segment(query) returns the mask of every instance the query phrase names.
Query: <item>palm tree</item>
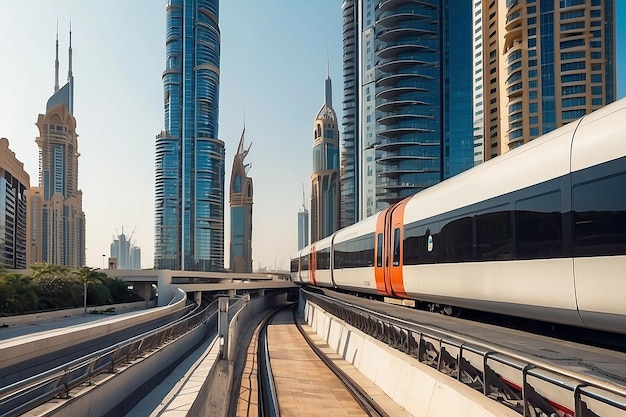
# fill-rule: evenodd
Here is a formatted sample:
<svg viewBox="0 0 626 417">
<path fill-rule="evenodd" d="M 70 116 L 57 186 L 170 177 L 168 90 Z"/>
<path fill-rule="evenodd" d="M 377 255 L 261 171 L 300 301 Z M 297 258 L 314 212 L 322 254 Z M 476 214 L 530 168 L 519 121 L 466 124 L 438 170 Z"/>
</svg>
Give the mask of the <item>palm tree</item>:
<svg viewBox="0 0 626 417">
<path fill-rule="evenodd" d="M 72 274 L 76 276 L 79 282 L 83 283 L 83 296 L 84 314 L 87 315 L 87 286 L 90 284 L 97 283 L 101 281 L 99 277 L 100 273 L 98 269 L 86 266 L 84 266 L 77 271 L 73 271 Z"/>
<path fill-rule="evenodd" d="M 33 278 L 52 277 L 66 277 L 69 271 L 67 267 L 59 265 L 55 265 L 45 262 L 39 262 L 31 265 L 32 274 Z"/>
</svg>

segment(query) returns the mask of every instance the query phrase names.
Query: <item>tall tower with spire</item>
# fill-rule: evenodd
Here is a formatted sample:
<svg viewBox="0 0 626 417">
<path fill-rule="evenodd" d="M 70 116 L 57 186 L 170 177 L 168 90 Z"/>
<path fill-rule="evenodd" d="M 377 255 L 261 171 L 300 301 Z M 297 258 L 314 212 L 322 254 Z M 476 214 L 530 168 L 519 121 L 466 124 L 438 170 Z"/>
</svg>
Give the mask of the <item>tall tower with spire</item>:
<svg viewBox="0 0 626 417">
<path fill-rule="evenodd" d="M 252 272 L 252 248 L 251 244 L 252 234 L 252 216 L 253 194 L 253 185 L 252 178 L 248 176 L 249 169 L 252 168 L 250 164 L 245 163 L 245 159 L 249 152 L 251 143 L 246 149 L 244 145 L 245 125 L 244 125 L 237 151 L 234 157 L 231 175 L 230 192 L 231 226 L 230 253 L 230 272 Z"/>
<path fill-rule="evenodd" d="M 168 0 L 166 7 L 166 52 L 165 69 L 162 74 L 164 93 L 164 128 L 155 138 L 155 268 L 162 269 L 197 271 L 219 271 L 224 269 L 224 242 L 225 144 L 218 137 L 220 64 L 219 0 Z"/>
<path fill-rule="evenodd" d="M 29 217 L 27 222 L 28 248 L 28 266 L 39 261 L 74 268 L 85 266 L 85 217 L 82 207 L 82 191 L 78 189 L 78 148 L 76 128 L 76 120 L 73 114 L 74 78 L 72 68 L 71 26 L 70 25 L 68 54 L 69 62 L 67 83 L 59 89 L 58 30 L 56 44 L 54 93 L 47 102 L 45 114 L 39 114 L 36 124 L 39 130 L 39 135 L 35 141 L 39 148 L 39 173 L 38 186 L 29 190 L 27 199 Z"/>
<path fill-rule="evenodd" d="M 339 137 L 337 117 L 332 105 L 332 86 L 329 74 L 329 66 L 327 60 L 327 77 L 325 81 L 325 96 L 324 103 L 315 117 L 313 135 L 313 171 L 311 177 L 311 198 L 310 217 L 311 225 L 310 230 L 312 243 L 327 236 L 338 230 L 340 219 L 339 190 Z"/>
</svg>

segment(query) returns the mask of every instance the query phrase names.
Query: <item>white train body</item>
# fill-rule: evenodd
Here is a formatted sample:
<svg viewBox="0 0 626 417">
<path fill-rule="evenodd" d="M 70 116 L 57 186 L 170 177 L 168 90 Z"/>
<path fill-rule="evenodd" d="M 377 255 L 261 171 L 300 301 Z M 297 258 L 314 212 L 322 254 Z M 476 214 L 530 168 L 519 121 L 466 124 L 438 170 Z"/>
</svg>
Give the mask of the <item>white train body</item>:
<svg viewBox="0 0 626 417">
<path fill-rule="evenodd" d="M 299 282 L 310 283 L 305 277 L 314 276 L 318 284 L 357 292 L 418 300 L 433 304 L 449 305 L 622 333 L 626 333 L 626 303 L 622 300 L 626 292 L 626 99 L 623 99 L 476 167 L 412 196 L 305 249 L 298 254 L 301 267 L 303 257 L 315 258 L 317 249 L 330 250 L 330 269 L 322 271 L 298 271 Z"/>
</svg>

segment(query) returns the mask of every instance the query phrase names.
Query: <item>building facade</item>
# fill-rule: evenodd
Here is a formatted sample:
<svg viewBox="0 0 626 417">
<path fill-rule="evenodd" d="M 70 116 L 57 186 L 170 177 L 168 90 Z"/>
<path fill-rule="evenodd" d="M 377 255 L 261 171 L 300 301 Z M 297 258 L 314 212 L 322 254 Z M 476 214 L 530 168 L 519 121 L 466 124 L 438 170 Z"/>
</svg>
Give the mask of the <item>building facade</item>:
<svg viewBox="0 0 626 417">
<path fill-rule="evenodd" d="M 328 75 L 325 84 L 325 100 L 314 121 L 313 142 L 313 171 L 311 177 L 311 200 L 310 225 L 311 241 L 314 242 L 327 236 L 339 229 L 340 216 L 339 197 L 339 134 L 337 117 L 332 105 L 332 84 Z"/>
<path fill-rule="evenodd" d="M 15 155 L 9 148 L 8 138 L 0 138 L 0 266 L 9 269 L 26 269 L 27 261 L 27 204 L 26 193 L 30 186 L 30 178 L 24 169 L 22 163 L 16 159 Z"/>
<path fill-rule="evenodd" d="M 297 243 L 298 251 L 310 244 L 309 235 L 309 214 L 308 210 L 306 206 L 306 198 L 303 184 L 303 192 L 302 209 L 298 213 L 297 217 L 298 233 L 298 239 Z"/>
<path fill-rule="evenodd" d="M 110 259 L 115 258 L 115 262 L 116 268 L 121 269 L 137 270 L 141 269 L 141 249 L 132 243 L 132 239 L 134 232 L 127 238 L 122 227 L 122 233 L 115 237 L 114 238 L 110 246 Z"/>
<path fill-rule="evenodd" d="M 219 271 L 224 269 L 224 167 L 225 152 L 224 142 L 218 139 L 219 82 L 220 60 L 219 0 L 169 0 L 166 9 L 166 68 L 162 75 L 164 90 L 164 130 L 156 136 L 155 187 L 155 268 L 160 269 L 207 271 Z"/>
<path fill-rule="evenodd" d="M 233 162 L 230 187 L 231 230 L 230 239 L 230 271 L 248 273 L 252 272 L 252 217 L 253 195 L 253 185 L 252 178 L 248 176 L 250 165 L 245 163 L 245 159 L 249 152 L 251 144 L 246 150 L 244 143 L 245 128 L 244 127 L 240 140 Z"/>
<path fill-rule="evenodd" d="M 488 160 L 517 147 L 545 133 L 549 132 L 615 100 L 615 0 L 573 0 L 563 1 L 499 0 L 491 3 L 483 2 L 483 71 L 485 75 L 484 100 L 484 159 Z"/>
<path fill-rule="evenodd" d="M 483 54 L 482 31 L 482 0 L 475 0 L 473 7 L 473 28 L 474 26 L 473 37 L 474 52 L 473 59 L 473 114 L 474 148 L 474 165 L 480 165 L 484 160 L 484 125 L 483 82 Z"/>
<path fill-rule="evenodd" d="M 342 211 L 346 226 L 354 205 L 357 220 L 361 220 L 402 199 L 474 166 L 473 101 L 473 34 L 472 4 L 467 2 L 454 3 L 450 1 L 428 0 L 418 2 L 406 1 L 346 0 L 343 5 L 344 45 L 344 144 L 342 150 L 342 196 L 355 187 L 355 202 L 348 200 Z"/>
<path fill-rule="evenodd" d="M 72 64 L 71 32 L 70 30 L 69 53 L 69 66 L 67 83 L 59 89 L 58 36 L 56 44 L 55 77 L 54 93 L 47 103 L 45 114 L 40 114 L 36 124 L 39 130 L 39 136 L 35 139 L 39 149 L 39 176 L 38 187 L 32 187 L 27 194 L 29 221 L 27 226 L 28 244 L 30 251 L 28 268 L 33 263 L 42 262 L 74 268 L 85 266 L 85 217 L 82 207 L 82 192 L 78 188 L 78 159 L 79 155 L 76 128 L 76 120 L 73 115 L 74 83 Z"/>
</svg>

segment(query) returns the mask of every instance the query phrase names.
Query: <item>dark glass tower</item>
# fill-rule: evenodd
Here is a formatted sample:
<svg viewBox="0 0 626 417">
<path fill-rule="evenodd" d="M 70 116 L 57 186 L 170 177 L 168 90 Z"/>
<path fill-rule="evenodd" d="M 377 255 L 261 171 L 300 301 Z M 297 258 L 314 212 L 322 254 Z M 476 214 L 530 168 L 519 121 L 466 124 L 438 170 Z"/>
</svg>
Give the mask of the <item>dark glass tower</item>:
<svg viewBox="0 0 626 417">
<path fill-rule="evenodd" d="M 208 271 L 223 270 L 224 254 L 224 142 L 218 139 L 219 70 L 220 61 L 219 0 L 170 0 L 166 7 L 166 68 L 163 73 L 165 129 L 156 137 L 155 187 L 155 268 L 162 269 Z"/>
<path fill-rule="evenodd" d="M 473 166 L 472 77 L 473 24 L 471 2 L 460 6 L 449 0 L 424 0 L 419 2 L 403 0 L 348 0 L 343 3 L 344 97 L 342 164 L 342 227 L 348 224 L 353 209 L 358 221 L 396 202 Z M 354 202 L 348 197 L 351 193 L 354 197 Z"/>
</svg>

